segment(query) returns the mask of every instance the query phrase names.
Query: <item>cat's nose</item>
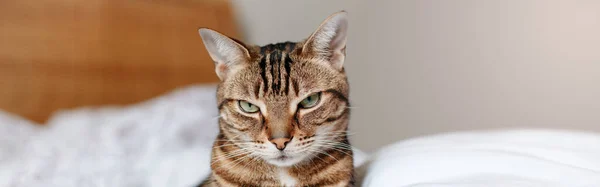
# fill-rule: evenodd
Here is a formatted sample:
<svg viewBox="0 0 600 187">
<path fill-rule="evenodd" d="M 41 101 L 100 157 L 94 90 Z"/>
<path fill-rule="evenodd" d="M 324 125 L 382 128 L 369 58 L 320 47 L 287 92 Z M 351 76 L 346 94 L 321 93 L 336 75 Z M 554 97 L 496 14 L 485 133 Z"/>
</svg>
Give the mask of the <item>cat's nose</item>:
<svg viewBox="0 0 600 187">
<path fill-rule="evenodd" d="M 275 145 L 277 149 L 282 150 L 284 150 L 287 144 L 290 142 L 293 137 L 288 137 L 290 138 L 283 137 L 285 138 L 275 138 L 270 140 L 270 142 L 271 142 Z"/>
</svg>

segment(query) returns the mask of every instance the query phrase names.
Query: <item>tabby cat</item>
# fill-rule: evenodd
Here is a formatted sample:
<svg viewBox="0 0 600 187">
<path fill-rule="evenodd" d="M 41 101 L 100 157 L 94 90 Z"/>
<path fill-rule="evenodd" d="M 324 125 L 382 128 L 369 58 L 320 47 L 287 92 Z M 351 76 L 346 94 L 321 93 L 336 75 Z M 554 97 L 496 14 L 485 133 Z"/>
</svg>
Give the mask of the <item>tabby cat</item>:
<svg viewBox="0 0 600 187">
<path fill-rule="evenodd" d="M 250 46 L 212 30 L 203 28 L 199 32 L 207 50 L 216 65 L 216 73 L 221 80 L 217 92 L 220 131 L 213 147 L 211 162 L 212 174 L 199 186 L 354 186 L 354 177 L 352 153 L 346 134 L 349 118 L 349 87 L 343 65 L 345 56 L 347 29 L 348 25 L 346 12 L 342 11 L 329 16 L 312 35 L 302 42 L 288 42 L 258 46 Z"/>
</svg>

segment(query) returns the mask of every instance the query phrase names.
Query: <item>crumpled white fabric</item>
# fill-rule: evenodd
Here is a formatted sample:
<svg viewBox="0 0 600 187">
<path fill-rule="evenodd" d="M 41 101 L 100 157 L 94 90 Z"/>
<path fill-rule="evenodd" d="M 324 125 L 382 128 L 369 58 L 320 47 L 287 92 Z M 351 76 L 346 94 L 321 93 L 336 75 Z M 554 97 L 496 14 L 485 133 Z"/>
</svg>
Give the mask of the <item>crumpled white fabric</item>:
<svg viewBox="0 0 600 187">
<path fill-rule="evenodd" d="M 211 146 L 218 130 L 216 123 L 216 115 L 215 86 L 194 86 L 173 92 L 149 101 L 134 105 L 121 107 L 82 108 L 71 111 L 63 111 L 53 116 L 46 126 L 34 126 L 31 122 L 0 112 L 0 186 L 21 187 L 54 186 L 59 187 L 98 187 L 102 186 L 113 187 L 140 187 L 191 186 L 197 184 L 209 171 L 209 158 Z"/>
<path fill-rule="evenodd" d="M 507 130 L 450 133 L 417 138 L 399 142 L 380 149 L 371 159 L 363 185 L 367 187 L 514 187 L 596 187 L 600 186 L 600 134 L 559 130 L 529 129 L 515 129 Z"/>
<path fill-rule="evenodd" d="M 215 85 L 198 85 L 183 88 L 148 101 L 134 105 L 90 108 L 84 108 L 59 112 L 52 117 L 45 126 L 39 126 L 29 121 L 0 111 L 0 186 L 13 187 L 187 187 L 197 185 L 210 171 L 210 149 L 218 131 Z M 355 149 L 355 160 L 361 164 L 366 155 Z"/>
</svg>

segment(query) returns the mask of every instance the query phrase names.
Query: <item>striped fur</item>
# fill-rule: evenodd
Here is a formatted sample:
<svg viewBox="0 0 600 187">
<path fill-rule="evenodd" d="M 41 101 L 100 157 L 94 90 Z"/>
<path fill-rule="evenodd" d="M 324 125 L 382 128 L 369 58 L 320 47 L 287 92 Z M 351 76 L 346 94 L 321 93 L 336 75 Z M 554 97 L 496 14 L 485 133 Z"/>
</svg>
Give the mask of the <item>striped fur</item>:
<svg viewBox="0 0 600 187">
<path fill-rule="evenodd" d="M 239 55 L 234 58 L 225 57 L 221 54 L 212 54 L 217 64 L 217 70 L 222 80 L 217 89 L 217 97 L 220 116 L 219 121 L 220 131 L 212 149 L 211 175 L 199 186 L 354 186 L 352 154 L 346 133 L 350 114 L 349 87 L 344 69 L 335 66 L 330 63 L 333 54 L 313 49 L 307 49 L 308 43 L 315 42 L 311 38 L 303 42 L 286 42 L 261 46 L 249 46 L 235 40 L 218 41 L 221 42 L 237 42 L 233 44 L 213 44 L 212 47 L 234 47 L 216 50 L 209 49 L 209 53 L 217 51 L 234 52 L 227 55 Z M 313 93 L 320 93 L 320 99 L 317 105 L 311 108 L 300 108 L 298 103 Z M 239 101 L 246 101 L 259 107 L 261 111 L 253 113 L 243 112 L 239 105 Z M 284 149 L 277 149 L 275 139 L 285 139 Z M 209 35 L 204 34 L 203 39 L 215 40 Z M 345 47 L 331 46 L 345 51 Z M 226 61 L 236 58 L 235 62 Z"/>
</svg>

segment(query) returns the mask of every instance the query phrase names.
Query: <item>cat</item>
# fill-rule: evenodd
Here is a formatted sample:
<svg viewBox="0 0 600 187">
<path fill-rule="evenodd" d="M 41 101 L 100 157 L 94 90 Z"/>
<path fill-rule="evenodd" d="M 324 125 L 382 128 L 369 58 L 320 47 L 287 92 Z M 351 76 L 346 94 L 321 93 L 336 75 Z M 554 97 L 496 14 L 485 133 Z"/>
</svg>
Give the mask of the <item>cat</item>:
<svg viewBox="0 0 600 187">
<path fill-rule="evenodd" d="M 211 158 L 211 175 L 199 186 L 344 186 L 354 186 L 353 154 L 346 134 L 350 115 L 349 86 L 343 65 L 345 56 L 348 23 L 346 11 L 340 11 L 330 16 L 303 42 L 287 42 L 258 46 L 251 46 L 207 28 L 200 28 L 199 33 L 210 56 L 215 63 L 216 73 L 220 80 L 217 90 L 220 132 L 214 143 Z"/>
</svg>

